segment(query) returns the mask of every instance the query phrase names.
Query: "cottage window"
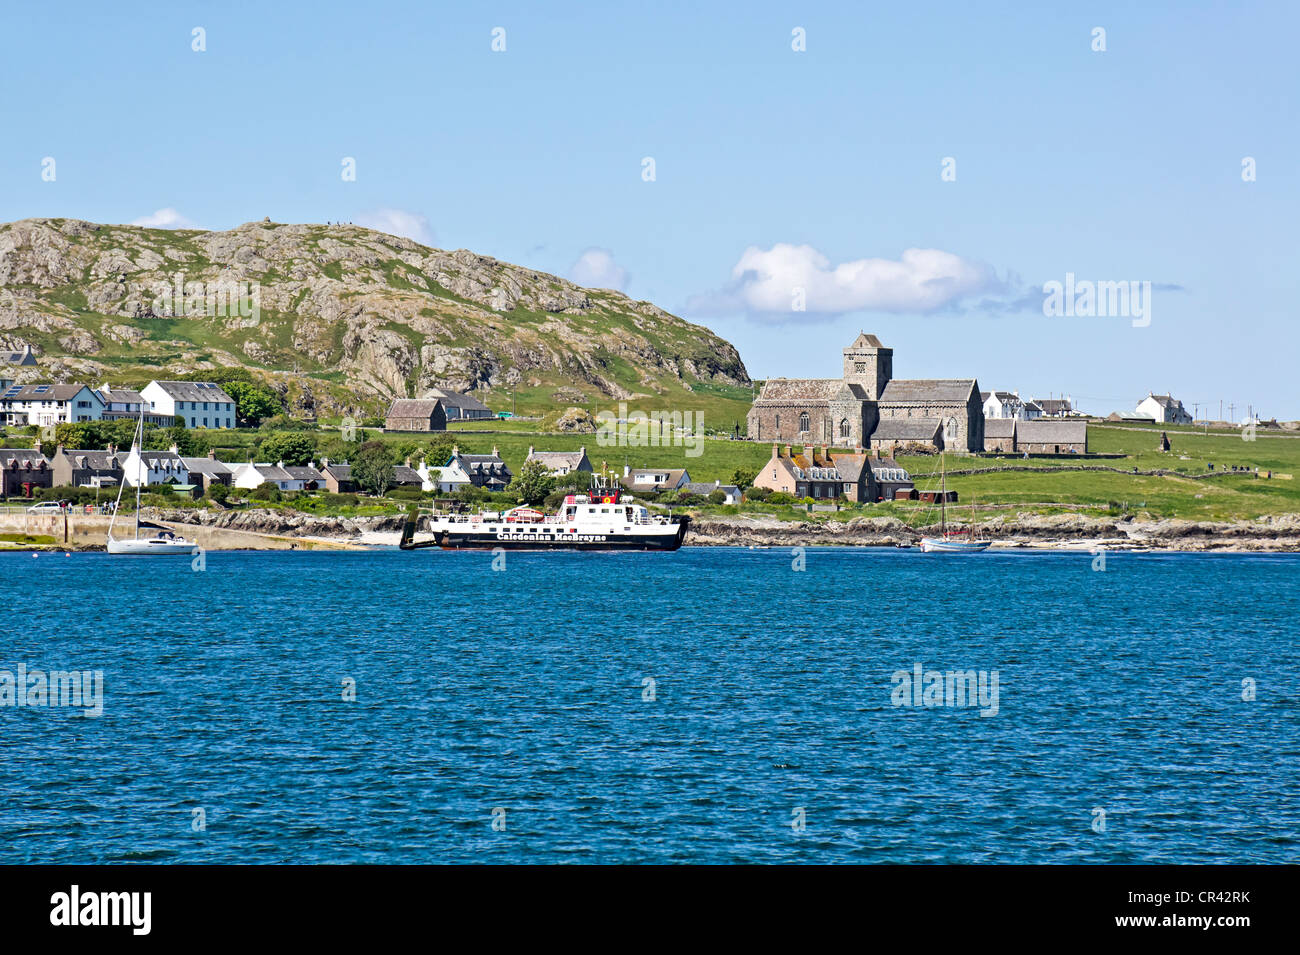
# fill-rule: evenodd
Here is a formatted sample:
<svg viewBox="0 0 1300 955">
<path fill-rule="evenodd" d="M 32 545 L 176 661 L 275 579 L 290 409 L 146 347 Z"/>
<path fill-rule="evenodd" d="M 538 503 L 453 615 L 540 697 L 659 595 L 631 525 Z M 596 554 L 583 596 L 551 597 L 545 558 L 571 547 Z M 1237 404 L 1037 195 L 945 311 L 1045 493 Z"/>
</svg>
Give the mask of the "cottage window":
<svg viewBox="0 0 1300 955">
<path fill-rule="evenodd" d="M 775 414 L 775 427 L 779 434 L 779 430 L 781 425 L 781 419 L 779 414 Z"/>
<path fill-rule="evenodd" d="M 801 412 L 799 419 L 799 432 L 807 432 L 809 429 L 809 416 L 807 412 Z"/>
<path fill-rule="evenodd" d="M 839 436 L 842 438 L 846 438 L 850 437 L 850 425 L 848 419 L 846 418 L 841 420 L 839 428 Z"/>
</svg>

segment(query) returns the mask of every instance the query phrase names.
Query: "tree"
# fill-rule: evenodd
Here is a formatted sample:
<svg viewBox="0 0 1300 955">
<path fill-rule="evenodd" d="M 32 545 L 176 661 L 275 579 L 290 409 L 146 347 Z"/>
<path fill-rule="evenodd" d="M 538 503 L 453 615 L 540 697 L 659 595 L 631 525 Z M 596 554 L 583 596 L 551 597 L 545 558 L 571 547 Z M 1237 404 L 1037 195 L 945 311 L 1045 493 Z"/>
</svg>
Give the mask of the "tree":
<svg viewBox="0 0 1300 955">
<path fill-rule="evenodd" d="M 236 417 L 239 424 L 255 427 L 264 419 L 277 414 L 283 410 L 283 405 L 279 395 L 261 386 L 245 381 L 236 380 L 225 383 L 222 388 L 234 399 L 236 407 Z"/>
<path fill-rule="evenodd" d="M 224 503 L 230 495 L 230 488 L 225 484 L 214 480 L 208 490 L 208 495 L 211 500 L 217 503 Z"/>
<path fill-rule="evenodd" d="M 376 496 L 381 495 L 395 482 L 394 458 L 388 446 L 380 441 L 368 441 L 361 446 L 351 464 L 351 474 L 358 487 Z"/>
<path fill-rule="evenodd" d="M 757 469 L 738 467 L 733 472 L 731 483 L 739 488 L 743 490 L 751 487 L 758 474 Z"/>
<path fill-rule="evenodd" d="M 521 503 L 534 506 L 542 503 L 555 487 L 555 479 L 546 466 L 535 460 L 525 462 L 506 490 L 515 494 Z"/>
<path fill-rule="evenodd" d="M 261 443 L 259 453 L 266 460 L 270 462 L 282 461 L 288 466 L 304 466 L 314 459 L 316 452 L 316 441 L 309 435 L 299 433 L 279 432 L 270 435 Z"/>
</svg>

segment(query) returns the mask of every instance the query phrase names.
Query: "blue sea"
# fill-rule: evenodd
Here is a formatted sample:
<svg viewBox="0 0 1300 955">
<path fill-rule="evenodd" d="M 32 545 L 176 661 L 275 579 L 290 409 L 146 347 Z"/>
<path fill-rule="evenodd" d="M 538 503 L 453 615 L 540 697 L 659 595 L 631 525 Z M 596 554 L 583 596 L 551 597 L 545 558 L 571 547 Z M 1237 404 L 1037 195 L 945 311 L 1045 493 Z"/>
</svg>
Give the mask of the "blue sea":
<svg viewBox="0 0 1300 955">
<path fill-rule="evenodd" d="M 85 717 L 81 706 L 0 705 L 0 863 L 729 862 L 868 863 L 1235 863 L 1300 861 L 1300 555 L 1109 554 L 1103 572 L 1088 553 L 933 555 L 897 550 L 688 548 L 673 554 L 509 553 L 501 571 L 487 552 L 210 552 L 200 573 L 187 558 L 110 558 L 102 554 L 0 554 L 5 606 L 0 671 L 102 670 L 102 716 Z M 977 672 L 997 703 L 938 695 L 937 706 L 904 684 L 918 672 Z"/>
</svg>

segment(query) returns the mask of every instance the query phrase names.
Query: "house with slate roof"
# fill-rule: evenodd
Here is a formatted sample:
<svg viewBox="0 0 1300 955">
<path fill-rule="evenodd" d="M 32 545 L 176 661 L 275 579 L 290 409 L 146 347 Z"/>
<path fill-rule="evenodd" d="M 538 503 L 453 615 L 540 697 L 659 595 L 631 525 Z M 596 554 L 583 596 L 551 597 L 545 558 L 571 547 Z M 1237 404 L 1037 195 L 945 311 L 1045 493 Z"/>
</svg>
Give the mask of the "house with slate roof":
<svg viewBox="0 0 1300 955">
<path fill-rule="evenodd" d="M 535 461 L 541 464 L 552 474 L 556 476 L 563 476 L 576 471 L 592 472 L 594 470 L 585 450 L 585 446 L 576 451 L 537 451 L 530 445 L 526 461 Z"/>
<path fill-rule="evenodd" d="M 124 479 L 129 486 L 134 487 L 141 483 L 145 486 L 168 484 L 187 486 L 191 485 L 188 469 L 180 455 L 175 450 L 165 451 L 139 451 L 133 447 L 128 453 L 118 456 L 124 473 Z"/>
<path fill-rule="evenodd" d="M 471 396 L 436 388 L 430 388 L 426 393 L 424 397 L 438 400 L 443 407 L 447 420 L 464 420 L 493 418 L 494 414 L 486 405 Z"/>
<path fill-rule="evenodd" d="M 232 485 L 234 473 L 230 466 L 216 459 L 214 451 L 210 451 L 206 457 L 183 457 L 182 459 L 189 473 L 191 482 L 202 487 L 205 493 L 209 491 L 214 484 Z"/>
<path fill-rule="evenodd" d="M 1060 454 L 1087 454 L 1087 421 L 1080 419 L 1041 418 L 1025 421 L 1006 419 L 987 419 L 985 434 L 985 451 L 997 453 Z"/>
<path fill-rule="evenodd" d="M 301 480 L 293 477 L 282 463 L 256 463 L 251 462 L 233 465 L 232 487 L 248 490 L 254 489 L 265 483 L 273 484 L 282 491 L 302 489 Z"/>
<path fill-rule="evenodd" d="M 106 450 L 66 450 L 60 444 L 51 459 L 51 467 L 53 471 L 53 487 L 118 487 L 124 478 L 124 471 L 119 461 L 116 449 L 111 447 Z"/>
<path fill-rule="evenodd" d="M 23 385 L 11 385 L 0 393 L 0 424 L 19 426 L 34 425 L 43 427 L 65 423 L 99 420 L 103 409 L 103 402 L 99 395 L 87 386 L 79 383 L 63 384 L 38 383 Z"/>
<path fill-rule="evenodd" d="M 35 489 L 53 487 L 53 471 L 51 465 L 39 448 L 33 449 L 0 449 L 0 492 L 5 497 L 31 497 Z"/>
<path fill-rule="evenodd" d="M 325 480 L 325 486 L 328 491 L 334 493 L 355 493 L 358 489 L 356 484 L 351 475 L 351 465 L 347 462 L 332 462 L 327 458 L 323 458 L 321 470 Z"/>
<path fill-rule="evenodd" d="M 186 428 L 234 428 L 236 424 L 236 411 L 234 399 L 217 384 L 208 382 L 174 381 L 162 381 L 154 380 L 144 387 L 139 394 L 148 402 L 148 410 L 166 417 L 181 418 Z"/>
<path fill-rule="evenodd" d="M 386 414 L 384 431 L 421 432 L 446 431 L 447 415 L 443 405 L 439 399 L 403 399 L 394 400 Z"/>
<path fill-rule="evenodd" d="M 630 468 L 625 466 L 621 483 L 631 492 L 647 493 L 679 489 L 692 482 L 687 469 L 652 468 Z"/>
<path fill-rule="evenodd" d="M 722 485 L 718 479 L 713 482 L 689 482 L 683 486 L 681 490 L 696 496 L 706 498 L 715 491 L 720 491 L 724 496 L 724 504 L 729 505 L 741 503 L 742 493 L 740 488 L 734 485 Z"/>
<path fill-rule="evenodd" d="M 500 457 L 496 446 L 490 455 L 463 454 L 455 446 L 447 462 L 440 467 L 430 467 L 426 461 L 417 470 L 425 490 L 438 490 L 444 492 L 453 492 L 468 485 L 485 488 L 491 491 L 503 491 L 513 478 L 512 472 Z"/>
<path fill-rule="evenodd" d="M 1151 419 L 1158 423 L 1179 424 L 1189 424 L 1194 423 L 1192 417 L 1186 410 L 1182 402 L 1168 394 L 1160 395 L 1149 393 L 1147 397 L 1138 403 L 1136 410 L 1138 416 Z"/>
<path fill-rule="evenodd" d="M 36 357 L 29 344 L 19 351 L 0 351 L 0 365 L 8 365 L 24 367 L 28 367 L 37 365 Z"/>
</svg>

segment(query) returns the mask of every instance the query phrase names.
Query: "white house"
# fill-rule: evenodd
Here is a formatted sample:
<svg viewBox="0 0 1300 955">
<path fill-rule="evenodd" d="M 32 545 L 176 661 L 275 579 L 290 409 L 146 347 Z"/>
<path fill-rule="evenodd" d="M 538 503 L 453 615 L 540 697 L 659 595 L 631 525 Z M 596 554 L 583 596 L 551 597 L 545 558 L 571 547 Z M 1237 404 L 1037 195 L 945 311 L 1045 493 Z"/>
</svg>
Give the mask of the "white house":
<svg viewBox="0 0 1300 955">
<path fill-rule="evenodd" d="M 1158 423 L 1183 424 L 1193 424 L 1192 416 L 1187 413 L 1181 401 L 1175 399 L 1170 395 L 1157 395 L 1150 393 L 1138 403 L 1136 411 L 1137 416 L 1149 418 Z"/>
<path fill-rule="evenodd" d="M 176 451 L 140 451 L 133 446 L 129 453 L 119 457 L 124 474 L 124 479 L 127 484 L 134 487 L 142 483 L 146 486 L 164 484 L 187 485 L 191 484 L 188 467 Z"/>
<path fill-rule="evenodd" d="M 154 380 L 139 392 L 148 403 L 148 410 L 167 416 L 183 418 L 186 428 L 235 428 L 235 402 L 218 384 L 206 382 L 172 381 L 160 381 Z"/>
<path fill-rule="evenodd" d="M 1070 417 L 1076 414 L 1070 395 L 1060 398 L 1034 399 L 1033 403 L 1041 410 L 1041 417 Z"/>
<path fill-rule="evenodd" d="M 625 465 L 622 483 L 630 490 L 645 492 L 679 489 L 692 481 L 687 469 L 643 468 L 630 468 Z"/>
<path fill-rule="evenodd" d="M 1020 398 L 1017 391 L 993 391 L 982 393 L 983 411 L 986 418 L 1027 420 L 1028 418 L 1025 402 Z"/>
<path fill-rule="evenodd" d="M 114 388 L 106 383 L 96 389 L 96 393 L 103 403 L 101 418 L 105 420 L 127 419 L 134 420 L 139 417 L 142 407 L 147 408 L 147 403 L 141 394 L 135 390 L 123 388 Z M 164 427 L 170 427 L 173 423 L 172 418 L 161 414 L 145 411 L 145 424 Z"/>
<path fill-rule="evenodd" d="M 306 489 L 309 483 L 316 487 L 323 487 L 326 479 L 315 467 L 287 468 L 282 461 L 275 463 L 247 463 L 232 465 L 233 470 L 232 487 L 250 490 L 256 488 L 264 483 L 270 483 L 285 491 L 300 491 Z"/>
<path fill-rule="evenodd" d="M 83 384 L 13 384 L 0 393 L 0 423 L 11 425 L 28 425 L 47 426 L 67 423 L 99 420 L 102 416 L 103 402 L 99 395 Z"/>
<path fill-rule="evenodd" d="M 473 483 L 464 467 L 454 458 L 442 467 L 430 467 L 428 462 L 423 462 L 415 469 L 421 480 L 421 489 L 425 491 L 438 491 L 444 493 L 452 493 Z"/>
</svg>

